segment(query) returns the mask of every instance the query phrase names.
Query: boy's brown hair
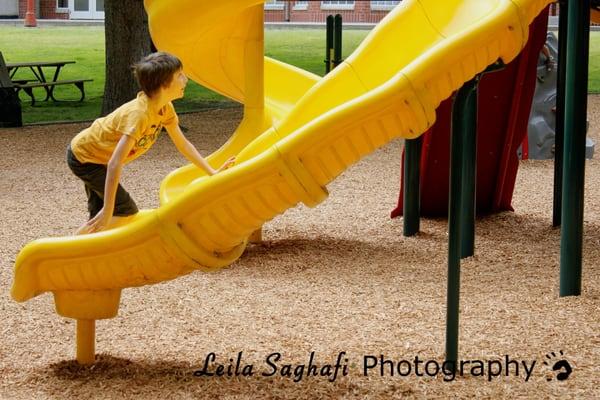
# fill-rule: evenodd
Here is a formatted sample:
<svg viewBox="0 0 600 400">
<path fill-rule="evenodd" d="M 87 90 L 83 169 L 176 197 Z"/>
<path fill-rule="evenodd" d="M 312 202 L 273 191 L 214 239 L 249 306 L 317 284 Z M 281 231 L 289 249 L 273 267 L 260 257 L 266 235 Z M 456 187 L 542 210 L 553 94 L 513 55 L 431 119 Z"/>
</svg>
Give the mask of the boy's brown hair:
<svg viewBox="0 0 600 400">
<path fill-rule="evenodd" d="M 179 71 L 182 67 L 182 63 L 177 57 L 165 52 L 156 52 L 150 54 L 137 63 L 132 66 L 134 75 L 141 89 L 150 97 L 157 93 L 162 86 L 167 86 L 170 82 L 175 72 Z"/>
</svg>

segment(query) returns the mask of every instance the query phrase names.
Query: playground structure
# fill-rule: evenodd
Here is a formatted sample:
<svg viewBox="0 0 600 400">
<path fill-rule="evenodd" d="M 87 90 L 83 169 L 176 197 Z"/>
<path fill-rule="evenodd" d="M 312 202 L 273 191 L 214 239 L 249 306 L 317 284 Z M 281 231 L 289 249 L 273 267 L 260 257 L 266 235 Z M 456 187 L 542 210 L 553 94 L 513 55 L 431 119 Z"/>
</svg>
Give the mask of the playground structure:
<svg viewBox="0 0 600 400">
<path fill-rule="evenodd" d="M 558 37 L 552 32 L 548 32 L 546 39 L 546 46 L 551 58 L 549 61 L 541 52 L 538 59 L 537 70 L 537 83 L 532 105 L 532 109 L 529 121 L 527 139 L 523 140 L 520 157 L 523 159 L 554 159 L 555 126 L 555 112 L 557 77 L 557 69 L 552 59 L 558 59 Z M 588 138 L 586 141 L 586 158 L 589 159 L 593 158 L 595 147 L 595 142 Z"/>
<path fill-rule="evenodd" d="M 545 46 L 548 53 L 548 57 L 542 53 L 539 54 L 537 66 L 537 81 L 536 88 L 533 99 L 531 113 L 528 128 L 527 139 L 523 140 L 520 156 L 523 159 L 550 159 L 554 157 L 555 110 L 554 106 L 556 102 L 556 95 L 557 73 L 554 61 L 558 58 L 558 39 L 553 32 L 548 32 L 546 38 Z M 588 145 L 588 150 L 592 150 Z"/>
<path fill-rule="evenodd" d="M 53 292 L 58 314 L 78 320 L 78 362 L 94 362 L 94 320 L 116 316 L 122 288 L 160 282 L 197 270 L 213 270 L 231 264 L 242 254 L 250 235 L 260 230 L 261 225 L 300 201 L 313 207 L 327 197 L 326 185 L 358 159 L 399 136 L 414 140 L 434 123 L 437 105 L 500 58 L 505 64 L 517 57 L 527 41 L 529 25 L 550 1 L 467 0 L 446 2 L 442 8 L 433 0 L 406 0 L 386 17 L 347 60 L 322 79 L 297 68 L 263 57 L 262 1 L 232 1 L 198 3 L 190 0 L 174 2 L 146 1 L 152 35 L 157 47 L 180 56 L 191 79 L 244 104 L 244 119 L 230 140 L 208 159 L 214 165 L 237 153 L 238 166 L 208 179 L 191 165 L 172 172 L 160 185 L 160 209 L 141 212 L 124 225 L 93 235 L 38 240 L 27 245 L 17 257 L 12 297 L 21 302 L 48 291 Z M 398 52 L 396 39 L 418 29 L 421 34 Z M 457 313 L 448 324 L 457 330 L 458 296 L 449 307 Z M 457 289 L 457 264 L 452 263 L 450 288 Z M 448 348 L 447 360 L 457 361 L 456 348 Z M 456 227 L 456 214 L 450 213 L 451 230 Z M 457 332 L 450 332 L 448 340 L 457 342 Z M 571 27 L 582 26 L 575 17 Z M 589 11 L 576 8 L 572 15 Z M 565 225 L 571 217 L 563 213 Z"/>
<path fill-rule="evenodd" d="M 476 214 L 485 214 L 508 210 L 512 210 L 511 204 L 519 163 L 517 151 L 527 133 L 527 126 L 533 97 L 536 86 L 536 75 L 538 56 L 546 38 L 548 12 L 542 12 L 531 24 L 527 43 L 518 57 L 495 71 L 484 75 L 478 83 L 477 100 L 478 114 L 476 131 L 481 133 L 477 136 L 477 153 Z M 420 215 L 425 216 L 447 216 L 448 212 L 450 145 L 454 98 L 451 97 L 443 101 L 436 111 L 436 122 L 420 139 Z M 405 185 L 403 179 L 397 208 L 392 211 L 392 217 L 403 215 L 403 189 Z"/>
</svg>

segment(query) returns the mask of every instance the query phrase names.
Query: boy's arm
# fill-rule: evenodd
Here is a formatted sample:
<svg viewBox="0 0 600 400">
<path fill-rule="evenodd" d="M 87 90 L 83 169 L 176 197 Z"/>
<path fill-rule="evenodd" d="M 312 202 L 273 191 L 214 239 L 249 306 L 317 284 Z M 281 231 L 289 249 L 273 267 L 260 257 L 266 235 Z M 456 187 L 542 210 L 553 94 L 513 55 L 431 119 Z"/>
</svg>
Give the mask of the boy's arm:
<svg viewBox="0 0 600 400">
<path fill-rule="evenodd" d="M 166 126 L 165 127 L 171 139 L 180 153 L 195 165 L 207 172 L 208 175 L 212 175 L 231 166 L 235 162 L 233 157 L 226 161 L 220 168 L 216 169 L 209 165 L 207 161 L 202 157 L 195 147 L 183 134 L 177 122 Z"/>
<path fill-rule="evenodd" d="M 97 232 L 106 228 L 110 222 L 114 211 L 116 193 L 118 186 L 123 165 L 126 157 L 133 147 L 135 141 L 131 136 L 123 135 L 115 148 L 107 166 L 107 171 L 104 194 L 104 205 L 98 214 L 87 223 L 89 227 L 89 232 Z"/>
</svg>

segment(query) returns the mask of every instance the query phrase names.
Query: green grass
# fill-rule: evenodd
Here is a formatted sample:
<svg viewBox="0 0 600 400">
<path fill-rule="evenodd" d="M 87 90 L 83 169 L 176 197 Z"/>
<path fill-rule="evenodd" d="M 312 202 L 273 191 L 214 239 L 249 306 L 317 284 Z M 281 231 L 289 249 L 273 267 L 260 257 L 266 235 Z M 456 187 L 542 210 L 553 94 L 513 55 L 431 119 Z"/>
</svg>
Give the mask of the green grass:
<svg viewBox="0 0 600 400">
<path fill-rule="evenodd" d="M 600 32 L 594 31 L 596 32 L 591 32 L 590 43 L 590 55 L 589 72 L 588 91 L 591 93 L 600 93 Z"/>
<path fill-rule="evenodd" d="M 267 29 L 265 32 L 265 55 L 285 62 L 322 76 L 325 70 L 325 28 L 321 29 Z M 358 46 L 368 33 L 366 30 L 344 30 L 342 44 L 342 57 L 345 58 Z"/>
<path fill-rule="evenodd" d="M 101 106 L 104 84 L 104 27 L 51 27 L 29 28 L 0 26 L 0 48 L 7 62 L 68 59 L 75 60 L 76 64 L 67 65 L 61 72 L 60 79 L 93 78 L 93 82 L 86 83 L 86 100 L 82 102 L 40 102 L 31 108 L 28 96 L 22 93 L 23 117 L 25 123 L 48 121 L 81 120 L 89 120 L 98 117 Z M 269 56 L 294 65 L 320 75 L 324 74 L 325 29 L 266 29 L 265 34 L 265 53 Z M 176 107 L 179 112 L 196 110 L 217 105 L 232 104 L 229 100 L 200 86 L 190 82 L 184 99 L 177 101 Z M 592 32 L 590 50 L 590 65 L 589 92 L 600 93 L 600 32 Z M 345 30 L 343 38 L 343 58 L 351 53 L 369 32 L 364 30 Z M 55 93 L 59 99 L 78 98 L 78 90 L 67 85 L 56 88 Z M 27 70 L 18 71 L 17 77 L 27 78 L 31 76 Z M 43 98 L 43 89 L 38 89 L 37 98 Z M 401 52 L 402 41 L 397 44 Z"/>
<path fill-rule="evenodd" d="M 30 104 L 29 98 L 25 93 L 21 93 L 24 123 L 48 121 L 67 121 L 88 120 L 96 118 L 100 113 L 105 80 L 104 27 L 44 27 L 35 29 L 16 27 L 0 27 L 0 48 L 7 62 L 46 60 L 75 60 L 76 64 L 68 64 L 60 71 L 60 79 L 90 78 L 94 80 L 85 84 L 86 99 L 82 102 L 66 102 L 62 103 L 38 102 L 33 108 Z M 216 102 L 228 101 L 221 96 L 191 82 L 186 93 L 186 97 L 176 106 L 179 111 L 187 111 L 199 109 Z M 72 84 L 55 88 L 55 96 L 60 99 L 79 99 L 79 92 Z M 19 69 L 14 78 L 33 78 L 32 73 L 27 69 Z M 36 99 L 44 99 L 43 88 L 34 89 Z"/>
<path fill-rule="evenodd" d="M 67 121 L 90 120 L 98 117 L 101 107 L 104 84 L 105 63 L 104 56 L 104 27 L 41 27 L 36 29 L 16 27 L 0 27 L 0 48 L 7 62 L 46 60 L 75 60 L 77 63 L 67 65 L 61 70 L 60 79 L 90 78 L 94 81 L 85 84 L 86 98 L 84 102 L 38 102 L 33 108 L 26 93 L 21 93 L 24 123 L 55 121 Z M 265 32 L 266 54 L 270 56 L 295 65 L 320 75 L 324 74 L 324 30 L 315 29 L 301 30 L 269 30 Z M 185 98 L 176 102 L 178 112 L 196 110 L 217 105 L 234 104 L 226 98 L 190 81 Z M 343 54 L 348 55 L 366 35 L 368 31 L 346 31 L 344 38 Z M 72 84 L 55 88 L 55 96 L 60 99 L 78 99 L 78 91 Z M 31 71 L 21 68 L 15 77 L 26 79 L 32 77 Z M 36 99 L 44 99 L 44 93 L 42 88 L 35 89 Z"/>
</svg>

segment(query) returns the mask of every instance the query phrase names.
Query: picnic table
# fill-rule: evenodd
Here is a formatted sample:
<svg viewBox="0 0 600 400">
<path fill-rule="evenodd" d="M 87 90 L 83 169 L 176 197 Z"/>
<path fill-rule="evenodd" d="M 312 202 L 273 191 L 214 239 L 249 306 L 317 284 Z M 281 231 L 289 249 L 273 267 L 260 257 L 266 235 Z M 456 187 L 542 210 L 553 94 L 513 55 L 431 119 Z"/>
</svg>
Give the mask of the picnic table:
<svg viewBox="0 0 600 400">
<path fill-rule="evenodd" d="M 43 62 L 30 62 L 10 63 L 6 63 L 7 70 L 12 81 L 18 83 L 26 83 L 34 81 L 42 83 L 48 82 L 44 72 L 44 68 L 53 67 L 55 68 L 54 74 L 52 80 L 49 82 L 56 82 L 58 78 L 61 69 L 67 64 L 74 64 L 76 61 L 47 61 Z M 19 68 L 29 68 L 35 77 L 35 80 L 15 80 L 14 77 Z M 55 100 L 52 96 L 50 91 L 47 95 L 46 99 L 51 98 Z"/>
<path fill-rule="evenodd" d="M 36 100 L 33 93 L 33 88 L 40 87 L 44 88 L 46 93 L 45 101 L 51 99 L 54 101 L 58 101 L 54 96 L 54 88 L 59 85 L 73 84 L 80 90 L 81 94 L 80 102 L 85 98 L 84 86 L 84 82 L 92 81 L 92 79 L 58 80 L 62 68 L 66 65 L 76 63 L 72 60 L 65 60 L 63 61 L 52 61 L 24 62 L 6 63 L 5 67 L 11 81 L 17 93 L 22 89 L 31 97 L 31 104 L 34 105 Z M 27 68 L 32 72 L 35 79 L 16 79 L 15 75 L 19 69 L 24 69 Z M 52 80 L 48 80 L 44 71 L 46 69 L 53 69 Z"/>
</svg>

